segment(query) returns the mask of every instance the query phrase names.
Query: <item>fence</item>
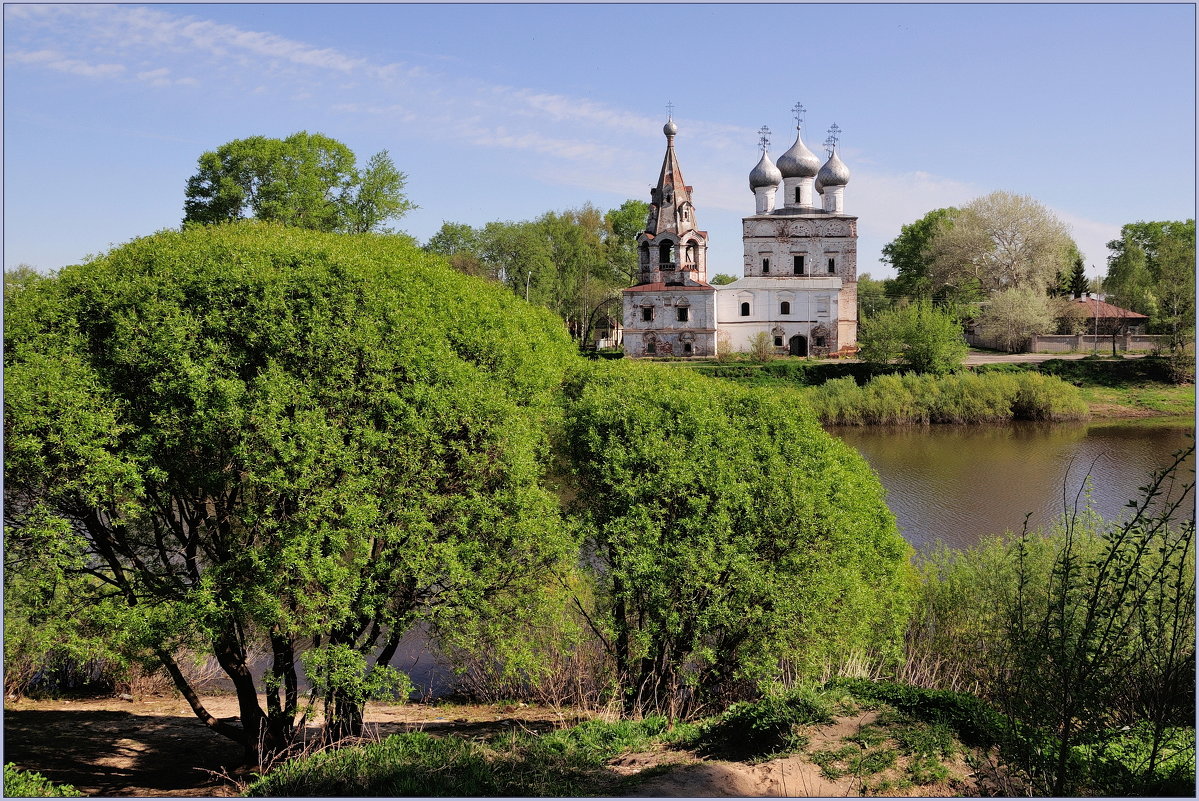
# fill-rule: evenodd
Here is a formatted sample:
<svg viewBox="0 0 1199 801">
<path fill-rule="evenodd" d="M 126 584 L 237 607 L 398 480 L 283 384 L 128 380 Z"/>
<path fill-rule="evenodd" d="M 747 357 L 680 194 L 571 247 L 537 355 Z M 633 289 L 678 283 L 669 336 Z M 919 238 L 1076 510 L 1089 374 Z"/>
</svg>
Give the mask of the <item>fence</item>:
<svg viewBox="0 0 1199 801">
<path fill-rule="evenodd" d="M 1111 352 L 1113 345 L 1113 335 L 1079 334 L 1077 335 L 1034 335 L 1027 346 L 1027 352 L 1044 353 L 1085 352 L 1091 351 Z M 1131 334 L 1115 335 L 1114 339 L 1117 352 L 1136 351 L 1149 351 L 1168 348 L 1169 337 L 1165 335 Z"/>
</svg>

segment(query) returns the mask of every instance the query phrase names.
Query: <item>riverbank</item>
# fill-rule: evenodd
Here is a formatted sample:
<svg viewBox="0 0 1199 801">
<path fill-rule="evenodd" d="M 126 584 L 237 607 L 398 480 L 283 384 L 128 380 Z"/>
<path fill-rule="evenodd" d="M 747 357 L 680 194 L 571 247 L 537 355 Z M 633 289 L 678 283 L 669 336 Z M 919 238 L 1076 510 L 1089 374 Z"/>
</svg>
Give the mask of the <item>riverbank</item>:
<svg viewBox="0 0 1199 801">
<path fill-rule="evenodd" d="M 1038 358 L 1019 362 L 987 360 L 966 367 L 954 375 L 971 376 L 1036 374 L 1057 378 L 1077 389 L 1077 396 L 1086 407 L 1083 413 L 1072 412 L 1065 417 L 1044 419 L 1101 419 L 1194 418 L 1196 411 L 1195 385 L 1170 383 L 1168 367 L 1163 359 L 1155 357 L 1103 358 L 1081 357 L 1073 358 Z M 878 378 L 903 372 L 899 367 L 881 367 L 851 360 L 826 361 L 792 358 L 782 358 L 766 362 L 732 361 L 672 362 L 678 366 L 710 376 L 755 386 L 809 390 L 822 387 L 833 381 L 849 378 L 861 387 Z M 979 418 L 946 413 L 939 419 L 924 420 L 922 413 L 907 421 L 890 418 L 873 419 L 864 424 L 882 424 L 900 422 L 994 423 L 1002 421 L 1003 415 L 996 416 L 992 408 Z M 937 399 L 931 396 L 917 399 L 922 406 L 935 406 Z M 828 419 L 828 412 L 820 414 L 826 423 L 854 421 Z M 849 391 L 847 382 L 842 382 L 844 395 Z M 820 402 L 819 396 L 809 395 L 812 401 Z"/>
</svg>

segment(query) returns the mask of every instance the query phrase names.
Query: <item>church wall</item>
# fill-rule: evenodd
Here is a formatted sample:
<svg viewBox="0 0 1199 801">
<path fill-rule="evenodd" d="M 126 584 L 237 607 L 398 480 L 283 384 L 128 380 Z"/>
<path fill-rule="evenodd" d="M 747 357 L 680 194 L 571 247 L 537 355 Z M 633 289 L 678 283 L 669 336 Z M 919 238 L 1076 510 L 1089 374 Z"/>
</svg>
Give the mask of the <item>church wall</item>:
<svg viewBox="0 0 1199 801">
<path fill-rule="evenodd" d="M 626 290 L 623 297 L 624 341 L 625 354 L 631 357 L 652 356 L 697 356 L 710 357 L 716 355 L 716 292 L 710 288 L 689 291 L 678 288 L 667 288 L 663 290 L 645 291 Z M 678 319 L 679 308 L 686 308 L 688 320 L 684 321 Z M 643 320 L 644 308 L 652 308 L 652 320 Z M 651 340 L 656 345 L 652 354 L 648 346 Z M 692 347 L 687 353 L 687 345 Z"/>
</svg>

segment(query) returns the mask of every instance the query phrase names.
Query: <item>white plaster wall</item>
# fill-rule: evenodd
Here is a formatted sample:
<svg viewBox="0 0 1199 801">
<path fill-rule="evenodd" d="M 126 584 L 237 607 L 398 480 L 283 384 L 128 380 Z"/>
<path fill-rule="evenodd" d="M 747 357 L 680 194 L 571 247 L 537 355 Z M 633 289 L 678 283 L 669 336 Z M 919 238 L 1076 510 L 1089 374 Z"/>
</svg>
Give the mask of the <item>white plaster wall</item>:
<svg viewBox="0 0 1199 801">
<path fill-rule="evenodd" d="M 728 336 L 729 346 L 736 351 L 748 349 L 751 340 L 759 332 L 770 334 L 777 328 L 782 330 L 785 344 L 792 335 L 799 334 L 809 337 L 813 327 L 823 324 L 828 332 L 829 344 L 834 350 L 842 338 L 838 321 L 841 311 L 841 296 L 842 282 L 836 276 L 823 278 L 743 278 L 717 289 L 716 308 L 719 330 Z M 749 316 L 741 316 L 740 305 L 747 297 L 751 304 Z M 784 298 L 791 302 L 791 314 L 780 314 L 781 302 Z M 827 313 L 821 313 L 819 298 L 827 299 Z"/>
</svg>

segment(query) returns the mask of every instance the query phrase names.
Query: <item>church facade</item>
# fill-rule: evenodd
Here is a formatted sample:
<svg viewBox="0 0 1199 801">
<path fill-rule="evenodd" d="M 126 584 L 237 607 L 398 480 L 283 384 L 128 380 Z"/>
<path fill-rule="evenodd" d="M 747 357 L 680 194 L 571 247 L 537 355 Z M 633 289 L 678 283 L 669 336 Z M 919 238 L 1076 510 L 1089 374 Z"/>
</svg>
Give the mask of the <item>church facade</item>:
<svg viewBox="0 0 1199 801">
<path fill-rule="evenodd" d="M 770 159 L 765 128 L 761 133 L 762 156 L 748 178 L 755 200 L 755 212 L 743 219 L 743 278 L 718 288 L 707 284 L 707 233 L 695 229 L 691 187 L 683 185 L 673 144 L 678 125 L 667 121 L 667 151 L 657 187 L 651 191 L 651 208 L 645 232 L 638 236 L 642 282 L 624 291 L 625 348 L 626 356 L 714 356 L 720 350 L 748 350 L 759 335 L 766 335 L 777 353 L 804 356 L 826 356 L 854 348 L 857 334 L 856 266 L 857 218 L 844 212 L 844 191 L 850 173 L 836 152 L 836 125 L 830 133 L 828 157 L 824 164 L 805 146 L 798 117 L 795 144 L 774 163 Z M 775 203 L 781 185 L 783 204 Z"/>
</svg>

